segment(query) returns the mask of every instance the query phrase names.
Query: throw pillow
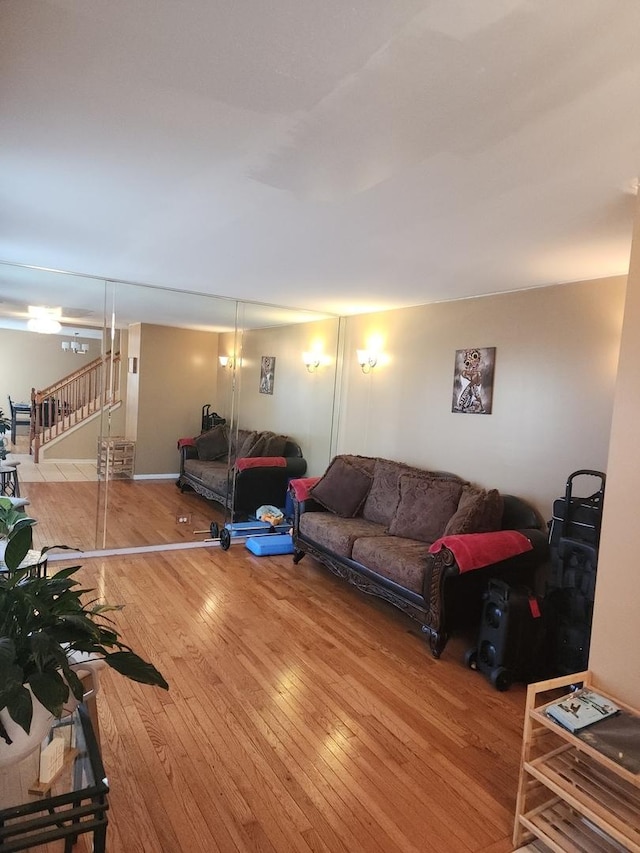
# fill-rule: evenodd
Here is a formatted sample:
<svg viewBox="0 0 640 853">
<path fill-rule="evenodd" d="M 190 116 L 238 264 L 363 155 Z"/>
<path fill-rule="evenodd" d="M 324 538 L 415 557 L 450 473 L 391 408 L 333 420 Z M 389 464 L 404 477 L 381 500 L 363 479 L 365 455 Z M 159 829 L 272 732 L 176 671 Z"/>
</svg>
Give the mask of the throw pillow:
<svg viewBox="0 0 640 853">
<path fill-rule="evenodd" d="M 225 425 L 220 424 L 214 427 L 210 430 L 194 438 L 194 442 L 198 455 L 199 460 L 204 461 L 212 461 L 220 459 L 226 456 L 228 452 L 228 431 Z"/>
<path fill-rule="evenodd" d="M 257 456 L 272 457 L 278 457 L 283 456 L 287 441 L 286 436 L 277 434 L 270 431 L 262 431 L 258 436 L 256 441 L 248 453 L 243 455 L 252 457 Z"/>
<path fill-rule="evenodd" d="M 414 539 L 431 543 L 441 537 L 449 520 L 456 511 L 463 488 L 462 483 L 452 480 L 404 474 L 399 478 L 400 497 L 395 515 L 388 530 L 391 535 Z"/>
<path fill-rule="evenodd" d="M 272 432 L 266 432 L 266 444 L 263 455 L 266 456 L 283 456 L 285 449 L 288 440 L 286 436 L 280 434 L 276 434 Z"/>
<path fill-rule="evenodd" d="M 342 517 L 354 517 L 366 499 L 372 480 L 371 476 L 364 470 L 352 464 L 342 457 L 338 456 L 333 459 L 324 475 L 310 491 L 310 496 L 327 509 Z"/>
<path fill-rule="evenodd" d="M 466 486 L 463 490 L 457 510 L 447 524 L 443 535 L 456 535 L 470 533 L 482 533 L 500 530 L 504 506 L 504 501 L 498 490 L 494 489 L 488 491 L 470 486 Z"/>
<path fill-rule="evenodd" d="M 241 441 L 240 433 L 238 436 L 238 442 L 237 451 L 234 457 L 237 459 L 246 457 L 250 455 L 251 450 L 256 443 L 259 436 L 258 432 L 254 430 L 255 431 L 249 431 L 244 440 L 245 441 Z"/>
<path fill-rule="evenodd" d="M 378 458 L 375 463 L 372 485 L 363 508 L 363 517 L 374 522 L 386 525 L 390 524 L 395 514 L 399 499 L 399 478 L 407 472 L 407 467 L 401 463 Z"/>
</svg>

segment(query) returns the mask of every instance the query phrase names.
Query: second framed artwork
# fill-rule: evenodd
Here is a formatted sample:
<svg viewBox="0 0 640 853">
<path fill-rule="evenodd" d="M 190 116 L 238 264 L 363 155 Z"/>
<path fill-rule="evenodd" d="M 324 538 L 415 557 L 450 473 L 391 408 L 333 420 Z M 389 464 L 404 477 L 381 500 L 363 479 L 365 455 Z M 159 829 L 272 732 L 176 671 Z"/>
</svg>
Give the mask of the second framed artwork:
<svg viewBox="0 0 640 853">
<path fill-rule="evenodd" d="M 261 361 L 259 388 L 259 392 L 265 394 L 273 394 L 275 371 L 275 366 L 276 358 L 272 356 L 262 356 Z"/>
<path fill-rule="evenodd" d="M 479 414 L 491 414 L 492 410 L 494 374 L 496 347 L 474 348 L 456 350 L 455 357 L 452 406 L 452 412 L 456 413 Z"/>
</svg>

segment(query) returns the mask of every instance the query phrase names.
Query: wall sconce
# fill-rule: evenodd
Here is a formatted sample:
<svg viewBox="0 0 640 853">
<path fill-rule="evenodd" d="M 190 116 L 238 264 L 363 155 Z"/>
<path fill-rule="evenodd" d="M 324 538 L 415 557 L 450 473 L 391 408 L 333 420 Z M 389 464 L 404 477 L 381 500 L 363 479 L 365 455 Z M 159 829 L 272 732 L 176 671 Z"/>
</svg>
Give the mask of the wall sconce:
<svg viewBox="0 0 640 853">
<path fill-rule="evenodd" d="M 376 366 L 378 359 L 378 354 L 368 350 L 358 349 L 357 352 L 357 359 L 363 373 L 369 373 L 372 368 Z"/>
<path fill-rule="evenodd" d="M 320 357 L 318 353 L 308 352 L 304 352 L 302 356 L 306 368 L 309 373 L 314 373 L 318 368 L 321 362 Z"/>
<path fill-rule="evenodd" d="M 232 369 L 235 365 L 235 358 L 228 356 L 219 356 L 219 362 L 222 368 L 227 368 Z"/>
<path fill-rule="evenodd" d="M 73 340 L 69 341 L 61 341 L 61 349 L 66 352 L 71 352 L 75 354 L 87 354 L 89 350 L 89 345 L 85 343 L 80 344 L 78 337 L 79 333 L 76 332 Z"/>
</svg>

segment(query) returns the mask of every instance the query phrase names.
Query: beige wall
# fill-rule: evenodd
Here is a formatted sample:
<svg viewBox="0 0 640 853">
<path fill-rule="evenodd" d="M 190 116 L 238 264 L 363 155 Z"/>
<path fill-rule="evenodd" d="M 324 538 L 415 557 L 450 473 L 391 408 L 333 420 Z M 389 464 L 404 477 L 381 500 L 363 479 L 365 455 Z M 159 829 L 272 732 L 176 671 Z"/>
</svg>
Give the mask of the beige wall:
<svg viewBox="0 0 640 853">
<path fill-rule="evenodd" d="M 626 279 L 619 277 L 348 318 L 346 326 L 345 365 L 340 406 L 339 451 L 383 456 L 429 467 L 452 471 L 480 484 L 528 498 L 548 520 L 554 498 L 563 493 L 567 476 L 576 468 L 606 469 L 613 397 Z M 451 410 L 455 350 L 468 347 L 497 347 L 492 415 L 452 414 Z M 356 348 L 364 348 L 372 334 L 380 337 L 385 358 L 367 375 L 362 374 L 355 355 Z"/>
<path fill-rule="evenodd" d="M 110 428 L 103 422 L 100 416 L 84 422 L 40 450 L 40 462 L 61 460 L 88 461 L 97 461 L 97 443 L 99 434 L 124 435 L 125 423 L 125 405 L 120 405 L 109 414 Z"/>
<path fill-rule="evenodd" d="M 640 710 L 640 669 L 637 662 L 640 645 L 640 526 L 638 522 L 640 471 L 640 454 L 638 450 L 638 422 L 640 418 L 640 404 L 638 396 L 638 366 L 640 360 L 640 204 L 636 216 L 629 275 L 611 434 L 611 448 L 608 462 L 602 533 L 599 553 L 595 608 L 590 653 L 590 667 L 598 684 Z"/>
<path fill-rule="evenodd" d="M 308 476 L 322 473 L 330 460 L 338 337 L 338 319 L 331 319 L 267 329 L 245 331 L 242 337 L 242 369 L 236 372 L 235 380 L 239 391 L 236 413 L 239 425 L 246 428 L 272 431 L 290 436 L 300 444 L 307 463 Z M 273 395 L 259 392 L 261 356 L 272 356 L 276 358 Z M 229 393 L 233 375 L 228 369 L 219 368 L 220 399 L 225 407 L 224 414 L 229 417 Z M 308 373 L 301 354 L 307 351 L 317 351 L 321 356 L 322 363 L 314 373 Z M 225 336 L 221 346 L 221 355 L 233 352 L 232 336 Z"/>
<path fill-rule="evenodd" d="M 88 355 L 84 356 L 61 351 L 62 336 L 56 335 L 48 335 L 25 331 L 0 329 L 0 363 L 5 367 L 0 373 L 0 407 L 8 415 L 9 411 L 8 394 L 14 400 L 20 402 L 30 402 L 32 388 L 42 390 L 91 360 L 100 356 L 101 348 L 101 340 L 79 337 L 79 342 L 88 344 L 90 348 Z"/>
<path fill-rule="evenodd" d="M 179 463 L 176 442 L 179 437 L 197 435 L 200 431 L 202 405 L 215 401 L 217 394 L 217 378 L 218 334 L 193 331 L 141 323 L 139 348 L 136 451 L 135 476 L 177 474 Z M 135 356 L 134 343 L 138 330 L 131 329 L 129 337 L 129 353 Z"/>
</svg>

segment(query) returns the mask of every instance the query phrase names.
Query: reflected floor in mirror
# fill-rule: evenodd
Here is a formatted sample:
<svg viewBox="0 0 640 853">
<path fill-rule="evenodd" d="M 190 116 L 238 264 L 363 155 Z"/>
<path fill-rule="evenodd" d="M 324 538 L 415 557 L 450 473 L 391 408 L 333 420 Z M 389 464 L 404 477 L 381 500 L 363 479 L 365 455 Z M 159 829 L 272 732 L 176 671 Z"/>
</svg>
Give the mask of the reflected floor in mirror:
<svg viewBox="0 0 640 853">
<path fill-rule="evenodd" d="M 38 548 L 58 543 L 85 550 L 141 547 L 203 540 L 207 534 L 194 534 L 195 530 L 210 530 L 211 522 L 224 523 L 222 507 L 191 492 L 180 493 L 173 479 L 135 481 L 127 480 L 113 480 L 108 485 L 108 515 L 105 535 L 101 512 L 98 519 L 99 484 L 95 462 L 41 462 L 36 465 L 28 452 L 28 437 L 18 435 L 16 445 L 10 445 L 6 464 L 17 464 L 21 496 L 30 500 L 28 511 L 39 522 L 34 528 L 34 547 Z M 100 502 L 104 501 L 104 491 L 100 489 Z"/>
<path fill-rule="evenodd" d="M 5 464 L 18 466 L 19 483 L 84 481 L 97 482 L 96 462 L 92 460 L 76 461 L 41 461 L 37 466 L 29 452 L 27 435 L 17 435 L 16 444 L 11 444 L 6 436 L 8 455 Z"/>
<path fill-rule="evenodd" d="M 68 482 L 26 482 L 20 493 L 30 501 L 28 511 L 38 522 L 34 529 L 34 547 L 39 548 L 46 545 L 63 544 L 83 550 L 126 548 L 201 541 L 206 537 L 202 534 L 194 534 L 195 530 L 209 530 L 212 522 L 223 523 L 224 518 L 220 507 L 191 492 L 182 494 L 172 480 L 139 481 L 123 480 L 109 482 L 107 528 L 104 537 L 102 518 L 98 519 L 98 491 L 99 483 L 86 481 Z"/>
</svg>

